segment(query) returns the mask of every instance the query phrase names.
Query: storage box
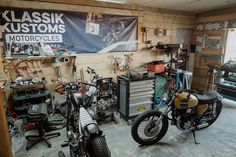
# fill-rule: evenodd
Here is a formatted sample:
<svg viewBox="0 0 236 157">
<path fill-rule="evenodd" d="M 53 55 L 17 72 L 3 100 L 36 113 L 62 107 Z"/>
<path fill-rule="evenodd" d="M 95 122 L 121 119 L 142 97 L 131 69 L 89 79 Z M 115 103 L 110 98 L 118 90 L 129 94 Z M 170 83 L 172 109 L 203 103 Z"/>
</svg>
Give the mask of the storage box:
<svg viewBox="0 0 236 157">
<path fill-rule="evenodd" d="M 152 62 L 148 64 L 148 69 L 152 72 L 159 73 L 163 73 L 165 70 L 165 66 L 163 62 L 164 61 L 154 61 L 156 62 Z"/>
<path fill-rule="evenodd" d="M 143 112 L 147 110 L 148 110 L 152 109 L 154 104 L 155 86 L 155 77 L 138 78 L 129 78 L 123 75 L 117 77 L 117 98 L 118 110 L 121 114 L 122 117 L 126 120 L 128 120 L 134 118 Z"/>
</svg>

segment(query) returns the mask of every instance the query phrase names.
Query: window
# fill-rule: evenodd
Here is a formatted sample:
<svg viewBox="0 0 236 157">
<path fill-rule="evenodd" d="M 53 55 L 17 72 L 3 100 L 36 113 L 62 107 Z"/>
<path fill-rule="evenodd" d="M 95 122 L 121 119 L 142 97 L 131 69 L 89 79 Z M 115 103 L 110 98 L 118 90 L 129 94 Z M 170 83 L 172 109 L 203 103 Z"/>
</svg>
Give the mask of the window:
<svg viewBox="0 0 236 157">
<path fill-rule="evenodd" d="M 235 60 L 236 62 L 236 29 L 229 29 L 228 32 L 226 47 L 225 55 L 224 59 L 224 63 L 228 62 L 230 60 Z"/>
</svg>

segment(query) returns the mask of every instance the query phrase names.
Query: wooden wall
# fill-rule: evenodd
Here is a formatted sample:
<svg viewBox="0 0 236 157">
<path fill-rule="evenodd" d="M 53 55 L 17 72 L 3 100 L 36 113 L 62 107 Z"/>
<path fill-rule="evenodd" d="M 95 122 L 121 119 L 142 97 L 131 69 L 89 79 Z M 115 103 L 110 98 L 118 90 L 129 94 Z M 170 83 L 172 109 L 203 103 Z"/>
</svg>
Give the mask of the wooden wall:
<svg viewBox="0 0 236 157">
<path fill-rule="evenodd" d="M 207 72 L 209 68 L 208 68 L 207 64 L 216 65 L 221 65 L 223 60 L 224 55 L 227 36 L 227 31 L 222 29 L 222 30 L 202 31 L 197 31 L 195 30 L 193 34 L 193 43 L 196 43 L 196 36 L 206 35 L 211 36 L 217 36 L 221 37 L 220 47 L 219 49 L 205 48 L 200 53 L 196 53 L 195 57 L 195 61 L 193 79 L 193 85 L 192 83 L 193 88 L 199 89 L 203 89 L 203 84 L 205 80 Z M 221 22 L 232 20 L 236 20 L 236 8 L 231 8 L 227 9 L 223 9 L 211 11 L 205 13 L 199 14 L 196 17 L 196 24 L 202 23 Z M 209 57 L 204 57 L 204 56 L 208 56 Z"/>
<path fill-rule="evenodd" d="M 151 40 L 155 44 L 160 41 L 164 43 L 175 43 L 175 36 L 177 28 L 182 28 L 193 29 L 195 22 L 195 16 L 188 13 L 172 11 L 160 9 L 146 8 L 134 5 L 123 5 L 111 4 L 95 2 L 91 0 L 79 0 L 81 1 L 71 0 L 64 1 L 60 0 L 43 0 L 40 2 L 18 1 L 1 1 L 0 6 L 7 7 L 31 8 L 36 9 L 46 9 L 70 11 L 87 12 L 92 12 L 109 14 L 128 15 L 138 16 L 138 45 L 139 49 L 137 52 L 133 52 L 133 59 L 132 68 L 154 60 L 161 59 L 165 59 L 164 56 L 160 56 L 158 53 L 145 50 L 141 49 L 146 46 L 142 42 L 143 35 L 142 37 L 141 27 L 149 27 L 150 29 L 148 33 L 148 40 Z M 76 56 L 76 66 L 79 71 L 82 67 L 84 70 L 88 66 L 96 69 L 98 73 L 104 76 L 116 76 L 112 70 L 112 57 L 116 56 L 122 56 L 127 53 L 122 52 L 118 53 L 92 54 L 81 54 Z M 171 35 L 164 37 L 158 37 L 154 35 L 154 28 L 160 28 L 171 29 Z M 88 74 L 84 77 L 88 80 Z M 48 71 L 46 68 L 44 72 Z M 67 71 L 65 68 L 63 72 Z M 51 70 L 52 72 L 52 68 L 48 67 Z"/>
</svg>

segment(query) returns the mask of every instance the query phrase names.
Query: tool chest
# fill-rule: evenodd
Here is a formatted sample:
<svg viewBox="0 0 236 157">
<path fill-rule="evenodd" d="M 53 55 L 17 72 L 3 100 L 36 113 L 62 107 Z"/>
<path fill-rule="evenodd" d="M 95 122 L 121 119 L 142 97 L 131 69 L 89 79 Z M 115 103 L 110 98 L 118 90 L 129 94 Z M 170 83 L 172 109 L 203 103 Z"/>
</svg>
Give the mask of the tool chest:
<svg viewBox="0 0 236 157">
<path fill-rule="evenodd" d="M 132 119 L 140 114 L 145 111 L 148 110 L 152 109 L 154 104 L 155 90 L 155 77 L 135 78 L 129 78 L 123 75 L 122 76 L 118 76 L 117 80 L 118 96 L 117 94 L 118 107 L 119 111 L 126 121 L 127 120 Z"/>
</svg>

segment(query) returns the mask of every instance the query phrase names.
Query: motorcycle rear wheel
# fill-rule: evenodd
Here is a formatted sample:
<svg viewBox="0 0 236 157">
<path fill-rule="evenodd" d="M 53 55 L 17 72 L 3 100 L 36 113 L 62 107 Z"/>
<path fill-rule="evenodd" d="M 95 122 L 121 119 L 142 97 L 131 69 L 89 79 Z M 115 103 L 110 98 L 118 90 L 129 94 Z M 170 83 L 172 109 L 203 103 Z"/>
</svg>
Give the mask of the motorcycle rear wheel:
<svg viewBox="0 0 236 157">
<path fill-rule="evenodd" d="M 212 115 L 210 116 L 213 116 L 212 119 L 210 119 L 204 122 L 204 123 L 208 123 L 209 124 L 203 127 L 199 127 L 198 130 L 201 130 L 209 127 L 210 126 L 216 121 L 220 114 L 222 110 L 222 102 L 220 101 L 218 101 L 213 104 L 212 105 L 212 110 L 208 109 L 207 113 L 208 112 L 212 112 Z M 203 116 L 203 119 L 207 117 L 205 116 Z M 214 112 L 216 113 L 214 115 L 213 111 Z M 214 111 L 213 110 L 214 108 Z"/>
<path fill-rule="evenodd" d="M 107 145 L 106 141 L 105 136 L 97 136 L 89 140 L 87 147 L 87 148 L 89 151 L 90 157 L 111 157 L 111 153 Z"/>
<path fill-rule="evenodd" d="M 168 129 L 168 118 L 164 116 L 162 118 L 158 126 L 156 123 L 157 119 L 159 119 L 162 115 L 160 111 L 155 110 L 151 110 L 143 113 L 136 118 L 131 128 L 131 133 L 134 140 L 138 143 L 142 145 L 151 145 L 157 142 L 162 139 L 165 135 Z"/>
</svg>

